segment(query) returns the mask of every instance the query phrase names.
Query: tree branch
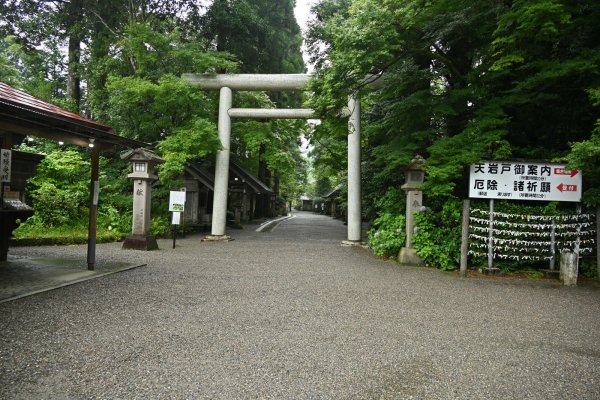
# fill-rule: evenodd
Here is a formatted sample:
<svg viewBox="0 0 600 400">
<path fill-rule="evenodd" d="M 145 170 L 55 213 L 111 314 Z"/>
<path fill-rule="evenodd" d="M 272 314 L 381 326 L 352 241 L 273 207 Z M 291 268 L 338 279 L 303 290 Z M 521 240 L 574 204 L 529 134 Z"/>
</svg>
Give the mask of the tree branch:
<svg viewBox="0 0 600 400">
<path fill-rule="evenodd" d="M 92 9 L 91 8 L 91 13 L 98 18 L 98 19 L 105 27 L 108 30 L 114 35 L 117 37 L 121 36 L 120 35 L 108 26 L 108 25 L 104 20 L 97 12 Z"/>
</svg>

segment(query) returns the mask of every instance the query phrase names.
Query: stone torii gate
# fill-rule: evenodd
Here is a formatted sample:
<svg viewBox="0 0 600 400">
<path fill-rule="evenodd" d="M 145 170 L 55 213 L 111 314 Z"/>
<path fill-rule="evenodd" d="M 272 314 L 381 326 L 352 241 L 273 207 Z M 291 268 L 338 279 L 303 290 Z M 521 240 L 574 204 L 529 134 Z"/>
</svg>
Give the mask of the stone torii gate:
<svg viewBox="0 0 600 400">
<path fill-rule="evenodd" d="M 211 236 L 206 239 L 213 240 L 227 240 L 231 239 L 225 235 L 230 151 L 231 123 L 231 118 L 268 118 L 291 119 L 307 119 L 314 118 L 314 109 L 266 109 L 232 108 L 232 90 L 253 91 L 274 91 L 303 90 L 311 77 L 311 74 L 221 74 L 217 75 L 183 74 L 182 78 L 191 84 L 196 85 L 208 90 L 220 90 L 218 125 L 218 133 L 222 148 L 217 154 L 215 176 L 213 210 Z M 347 244 L 358 244 L 361 240 L 361 146 L 360 103 L 356 95 L 349 97 L 348 106 L 348 207 Z"/>
</svg>

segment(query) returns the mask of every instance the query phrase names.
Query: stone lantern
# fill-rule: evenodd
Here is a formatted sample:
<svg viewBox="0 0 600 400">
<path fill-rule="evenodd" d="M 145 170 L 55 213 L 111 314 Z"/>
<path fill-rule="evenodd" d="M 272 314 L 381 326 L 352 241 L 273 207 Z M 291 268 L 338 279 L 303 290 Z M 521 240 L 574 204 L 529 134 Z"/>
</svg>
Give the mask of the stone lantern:
<svg viewBox="0 0 600 400">
<path fill-rule="evenodd" d="M 128 178 L 133 179 L 133 212 L 132 235 L 125 238 L 123 245 L 123 249 L 149 250 L 157 249 L 158 247 L 155 237 L 149 234 L 151 215 L 151 184 L 158 179 L 154 171 L 156 164 L 165 162 L 154 153 L 148 150 L 139 147 L 138 149 L 130 150 L 121 155 L 121 159 L 126 160 L 132 163 L 132 173 L 128 174 Z"/>
<path fill-rule="evenodd" d="M 423 205 L 423 194 L 420 188 L 425 176 L 424 165 L 425 161 L 421 156 L 417 155 L 410 163 L 405 170 L 406 182 L 400 188 L 406 192 L 406 244 L 401 250 L 398 256 L 398 260 L 401 264 L 414 265 L 421 265 L 423 262 L 412 247 L 412 238 L 414 231 L 414 213 L 419 211 Z"/>
</svg>

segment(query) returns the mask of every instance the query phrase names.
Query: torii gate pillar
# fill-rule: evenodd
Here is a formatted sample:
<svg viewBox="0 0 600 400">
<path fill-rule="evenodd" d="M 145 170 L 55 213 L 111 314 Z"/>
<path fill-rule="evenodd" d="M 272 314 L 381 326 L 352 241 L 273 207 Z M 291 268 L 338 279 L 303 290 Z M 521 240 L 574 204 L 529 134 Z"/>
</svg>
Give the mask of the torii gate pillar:
<svg viewBox="0 0 600 400">
<path fill-rule="evenodd" d="M 227 87 L 220 88 L 218 124 L 218 133 L 222 148 L 217 154 L 216 160 L 213 208 L 211 235 L 205 240 L 231 240 L 225 234 L 226 226 L 228 191 L 229 170 L 230 150 L 231 124 L 231 118 L 228 113 L 232 105 L 232 90 Z"/>
<path fill-rule="evenodd" d="M 360 113 L 360 102 L 356 96 L 350 96 L 348 106 L 350 113 L 348 124 L 348 169 L 347 176 L 348 180 L 347 225 L 348 230 L 347 235 L 347 240 L 352 244 L 361 241 L 361 226 L 362 222 L 361 203 L 361 136 Z"/>
</svg>

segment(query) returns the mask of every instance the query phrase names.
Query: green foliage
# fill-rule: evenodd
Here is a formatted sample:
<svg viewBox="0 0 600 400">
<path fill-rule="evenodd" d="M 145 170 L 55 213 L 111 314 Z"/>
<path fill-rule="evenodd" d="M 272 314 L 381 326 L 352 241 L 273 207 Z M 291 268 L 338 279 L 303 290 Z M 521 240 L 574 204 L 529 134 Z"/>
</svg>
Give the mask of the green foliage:
<svg viewBox="0 0 600 400">
<path fill-rule="evenodd" d="M 374 200 L 374 206 L 376 210 L 383 210 L 383 212 L 389 213 L 393 215 L 403 215 L 405 211 L 406 201 L 406 193 L 402 190 L 401 190 L 399 185 L 392 187 L 388 187 L 384 194 L 381 197 Z"/>
<path fill-rule="evenodd" d="M 401 248 L 405 243 L 406 239 L 405 228 L 405 217 L 402 215 L 394 215 L 390 213 L 382 213 L 374 222 L 374 227 L 368 233 L 368 240 L 369 246 L 376 255 L 386 257 L 397 257 Z"/>
<path fill-rule="evenodd" d="M 207 42 L 216 45 L 217 51 L 226 51 L 236 55 L 240 61 L 242 73 L 282 73 L 303 72 L 304 66 L 300 50 L 302 39 L 300 29 L 293 14 L 294 0 L 282 0 L 275 2 L 268 0 L 215 0 L 209 7 L 206 13 L 200 20 L 199 30 Z"/>
<path fill-rule="evenodd" d="M 119 209 L 109 204 L 104 204 L 98 209 L 97 222 L 98 226 L 109 232 L 113 232 L 118 235 L 125 235 L 131 232 L 133 214 L 130 206 Z"/>
<path fill-rule="evenodd" d="M 30 246 L 33 245 L 60 245 L 83 244 L 88 242 L 88 229 L 87 224 L 79 224 L 75 225 L 69 224 L 56 227 L 50 227 L 38 224 L 26 224 L 21 225 L 13 231 L 14 241 L 16 245 Z M 97 231 L 96 239 L 98 243 L 110 242 L 122 240 L 126 234 L 117 230 L 100 227 Z"/>
<path fill-rule="evenodd" d="M 82 238 L 87 238 L 87 230 L 89 211 L 89 178 L 90 174 L 89 155 L 76 147 L 59 148 L 51 141 L 37 140 L 31 143 L 19 145 L 19 150 L 23 151 L 47 153 L 37 169 L 37 175 L 29 180 L 30 187 L 27 192 L 35 211 L 34 215 L 22 224 L 15 232 L 15 237 L 23 240 L 33 237 L 51 239 L 58 243 L 62 240 L 66 243 L 79 243 Z M 101 156 L 99 177 L 101 192 L 97 223 L 99 235 L 106 240 L 112 239 L 116 240 L 131 232 L 131 198 L 128 180 L 123 172 L 126 163 L 120 160 L 110 160 Z"/>
<path fill-rule="evenodd" d="M 148 142 L 157 142 L 172 133 L 174 129 L 192 125 L 195 119 L 200 118 L 208 113 L 210 109 L 202 108 L 202 104 L 209 103 L 202 92 L 194 89 L 188 85 L 180 78 L 170 75 L 164 75 L 156 84 L 143 78 L 129 77 L 109 77 L 108 88 L 110 96 L 109 107 L 111 118 L 111 124 L 125 136 Z"/>
<path fill-rule="evenodd" d="M 158 147 L 165 162 L 161 167 L 161 179 L 174 179 L 181 174 L 185 166 L 186 162 L 195 157 L 204 157 L 215 152 L 221 148 L 218 138 L 217 127 L 213 122 L 205 119 L 198 119 L 189 127 L 182 127 L 174 129 L 174 132 L 159 143 Z"/>
<path fill-rule="evenodd" d="M 66 189 L 59 189 L 51 183 L 43 182 L 41 186 L 32 192 L 33 205 L 36 211 L 36 217 L 31 219 L 30 224 L 34 224 L 44 225 L 52 227 L 65 225 L 74 220 L 80 218 L 79 214 L 84 201 L 83 196 L 78 192 L 70 191 Z"/>
<path fill-rule="evenodd" d="M 140 77 L 155 82 L 167 74 L 181 75 L 183 73 L 203 73 L 217 69 L 228 70 L 236 70 L 236 63 L 231 60 L 232 55 L 222 52 L 207 51 L 197 42 L 189 42 L 184 40 L 179 29 L 175 28 L 171 30 L 169 24 L 160 24 L 154 26 L 147 22 L 137 23 L 133 22 L 126 27 L 123 38 L 117 45 L 122 52 L 121 57 L 114 60 L 128 74 L 132 72 L 134 76 Z"/>
<path fill-rule="evenodd" d="M 81 219 L 80 214 L 86 204 L 88 189 L 85 178 L 89 175 L 89 165 L 84 159 L 82 153 L 75 150 L 55 150 L 47 155 L 38 167 L 37 175 L 29 181 L 37 187 L 30 192 L 36 214 L 29 224 L 45 225 L 50 227 L 63 225 Z"/>
<path fill-rule="evenodd" d="M 166 216 L 156 216 L 151 219 L 150 233 L 158 237 L 168 237 L 171 233 L 172 226 L 171 221 L 168 215 Z"/>
<path fill-rule="evenodd" d="M 585 205 L 591 208 L 600 206 L 600 117 L 596 122 L 596 126 L 589 139 L 577 142 L 571 144 L 571 151 L 566 158 L 571 168 L 578 169 L 583 171 L 584 183 L 588 189 L 584 192 L 583 201 Z M 600 106 L 600 88 L 593 88 L 589 90 L 590 97 L 596 107 Z"/>
<path fill-rule="evenodd" d="M 413 236 L 413 245 L 417 253 L 427 265 L 446 270 L 452 270 L 458 267 L 460 262 L 461 222 L 462 204 L 460 200 L 454 199 L 449 200 L 438 210 L 427 209 L 427 211 L 415 214 L 415 232 Z"/>
<path fill-rule="evenodd" d="M 18 46 L 12 43 L 13 39 L 12 37 L 8 37 L 0 40 L 0 82 L 3 82 L 13 86 L 19 86 L 20 80 L 18 66 L 15 60 L 14 53 L 19 50 Z"/>
</svg>

